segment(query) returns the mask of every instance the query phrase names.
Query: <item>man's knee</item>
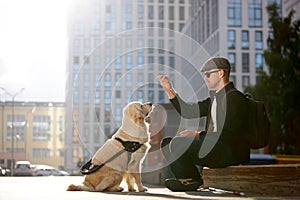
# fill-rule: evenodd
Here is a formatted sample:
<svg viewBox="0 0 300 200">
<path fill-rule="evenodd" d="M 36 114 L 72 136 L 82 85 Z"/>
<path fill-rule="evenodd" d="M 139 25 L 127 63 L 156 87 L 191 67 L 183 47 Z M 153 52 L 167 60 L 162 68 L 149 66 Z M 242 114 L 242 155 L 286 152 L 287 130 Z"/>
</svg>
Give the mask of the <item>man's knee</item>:
<svg viewBox="0 0 300 200">
<path fill-rule="evenodd" d="M 181 137 L 174 137 L 170 143 L 170 150 L 178 155 L 182 155 L 184 153 L 189 149 L 193 142 L 193 139 L 189 138 Z"/>
</svg>

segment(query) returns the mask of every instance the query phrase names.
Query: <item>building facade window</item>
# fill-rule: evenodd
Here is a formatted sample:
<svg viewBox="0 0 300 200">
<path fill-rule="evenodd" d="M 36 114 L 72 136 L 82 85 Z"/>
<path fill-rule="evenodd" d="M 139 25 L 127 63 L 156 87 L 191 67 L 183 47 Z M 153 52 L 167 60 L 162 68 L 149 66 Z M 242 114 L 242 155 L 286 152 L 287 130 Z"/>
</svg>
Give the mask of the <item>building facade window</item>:
<svg viewBox="0 0 300 200">
<path fill-rule="evenodd" d="M 86 87 L 86 88 L 90 86 L 89 74 L 86 73 L 82 76 L 84 76 L 83 80 L 84 78 L 84 87 Z"/>
<path fill-rule="evenodd" d="M 100 55 L 95 54 L 93 55 L 94 57 L 94 67 L 95 69 L 99 69 L 100 68 L 100 64 L 101 60 Z"/>
<path fill-rule="evenodd" d="M 77 73 L 75 74 L 73 74 L 73 88 L 78 88 L 79 86 L 79 78 Z"/>
<path fill-rule="evenodd" d="M 148 73 L 148 87 L 150 88 L 154 88 L 154 77 L 153 73 Z"/>
<path fill-rule="evenodd" d="M 144 51 L 144 40 L 142 39 L 138 39 L 137 44 L 138 47 L 137 52 L 139 53 L 143 53 Z"/>
<path fill-rule="evenodd" d="M 168 11 L 169 16 L 169 20 L 174 20 L 174 6 L 169 6 L 169 13 Z"/>
<path fill-rule="evenodd" d="M 138 5 L 138 19 L 143 19 L 144 17 L 144 9 L 143 5 Z"/>
<path fill-rule="evenodd" d="M 241 41 L 241 45 L 242 49 L 249 49 L 249 32 L 245 30 L 242 31 Z"/>
<path fill-rule="evenodd" d="M 126 77 L 126 87 L 131 87 L 132 85 L 132 74 L 131 73 L 127 73 L 125 77 Z"/>
<path fill-rule="evenodd" d="M 32 156 L 35 158 L 47 158 L 51 157 L 51 151 L 50 149 L 42 148 L 34 148 L 32 151 Z"/>
<path fill-rule="evenodd" d="M 137 78 L 137 83 L 138 87 L 139 87 L 143 86 L 144 82 L 144 74 L 142 73 L 138 73 Z"/>
<path fill-rule="evenodd" d="M 234 83 L 235 86 L 236 84 L 236 76 L 234 75 L 230 75 L 230 81 Z"/>
<path fill-rule="evenodd" d="M 158 11 L 158 18 L 159 20 L 163 20 L 164 18 L 164 6 L 159 6 Z"/>
<path fill-rule="evenodd" d="M 32 137 L 34 141 L 50 141 L 51 137 L 50 133 L 33 133 Z"/>
<path fill-rule="evenodd" d="M 79 70 L 80 66 L 80 61 L 79 56 L 73 56 L 73 70 L 76 70 L 74 71 Z"/>
<path fill-rule="evenodd" d="M 83 141 L 86 143 L 90 142 L 89 141 L 89 133 L 90 133 L 88 125 L 84 125 L 83 130 Z"/>
<path fill-rule="evenodd" d="M 228 26 L 236 27 L 240 27 L 241 25 L 241 15 L 242 17 L 241 12 L 241 0 L 228 0 L 228 6 L 227 10 L 228 20 Z"/>
<path fill-rule="evenodd" d="M 262 27 L 262 4 L 261 0 L 248 0 L 248 21 L 249 27 Z"/>
<path fill-rule="evenodd" d="M 228 30 L 228 49 L 235 49 L 236 47 L 236 34 L 235 30 Z"/>
<path fill-rule="evenodd" d="M 33 131 L 35 132 L 46 131 L 50 131 L 51 127 L 51 117 L 47 115 L 36 115 L 34 116 L 33 117 Z"/>
<path fill-rule="evenodd" d="M 175 58 L 172 56 L 170 56 L 169 59 L 169 67 L 173 69 L 175 68 Z"/>
<path fill-rule="evenodd" d="M 84 99 L 83 100 L 85 104 L 88 104 L 90 101 L 90 94 L 89 90 L 84 90 Z"/>
<path fill-rule="evenodd" d="M 164 36 L 164 23 L 163 22 L 159 22 L 158 25 L 159 29 L 158 30 L 158 35 L 160 36 Z"/>
<path fill-rule="evenodd" d="M 170 79 L 173 84 L 176 84 L 175 75 L 172 73 L 170 73 L 169 76 Z"/>
<path fill-rule="evenodd" d="M 79 134 L 78 133 L 77 124 L 75 124 L 77 125 L 73 124 L 72 131 L 72 143 L 73 143 L 75 144 L 79 142 Z"/>
<path fill-rule="evenodd" d="M 116 108 L 115 109 L 115 116 L 114 120 L 118 123 L 120 124 L 122 119 L 122 109 L 118 107 Z"/>
<path fill-rule="evenodd" d="M 78 104 L 79 102 L 79 92 L 77 90 L 73 90 L 73 102 L 74 104 Z"/>
<path fill-rule="evenodd" d="M 163 39 L 159 39 L 158 43 L 159 47 L 158 51 L 159 53 L 160 54 L 164 54 L 164 40 Z"/>
<path fill-rule="evenodd" d="M 185 19 L 185 15 L 184 8 L 185 7 L 181 6 L 179 8 L 179 20 L 184 20 Z"/>
<path fill-rule="evenodd" d="M 106 122 L 110 122 L 111 120 L 111 109 L 109 107 L 105 107 L 104 120 Z"/>
<path fill-rule="evenodd" d="M 98 122 L 99 124 L 100 120 L 100 115 L 101 111 L 100 113 L 100 107 L 95 107 L 94 110 L 94 122 Z"/>
<path fill-rule="evenodd" d="M 94 96 L 94 104 L 100 104 L 101 100 L 100 102 L 100 91 L 95 91 Z"/>
<path fill-rule="evenodd" d="M 172 23 L 169 23 L 169 36 L 172 37 L 176 34 L 174 34 L 175 27 L 174 23 L 170 22 Z"/>
<path fill-rule="evenodd" d="M 148 8 L 148 19 L 154 19 L 154 6 L 153 5 L 149 5 Z"/>
<path fill-rule="evenodd" d="M 144 102 L 144 91 L 142 90 L 138 90 L 137 93 L 137 101 Z"/>
<path fill-rule="evenodd" d="M 121 77 L 122 76 L 121 73 L 115 73 L 115 86 L 117 87 L 121 87 L 122 80 Z"/>
<path fill-rule="evenodd" d="M 111 85 L 111 74 L 107 73 L 105 75 L 105 79 L 104 86 L 106 87 L 110 87 Z"/>
<path fill-rule="evenodd" d="M 101 138 L 100 131 L 98 127 L 99 126 L 94 126 L 94 128 L 93 135 L 94 133 L 93 138 L 94 143 L 100 143 L 101 142 Z"/>
<path fill-rule="evenodd" d="M 218 0 L 213 0 L 211 1 L 212 7 L 211 5 L 212 13 L 211 11 L 212 15 L 211 14 L 212 22 L 212 31 L 213 33 L 216 29 L 217 31 L 218 25 L 219 27 L 218 23 L 219 25 L 218 20 Z"/>
<path fill-rule="evenodd" d="M 263 69 L 263 54 L 261 53 L 256 53 L 255 56 L 255 60 L 256 72 L 262 71 Z"/>
<path fill-rule="evenodd" d="M 144 69 L 144 56 L 142 55 L 138 55 L 137 57 L 137 61 L 138 69 Z"/>
<path fill-rule="evenodd" d="M 159 56 L 158 60 L 159 62 L 159 71 L 163 71 L 165 62 L 164 60 L 164 56 Z"/>
<path fill-rule="evenodd" d="M 120 90 L 116 90 L 115 93 L 115 103 L 117 104 L 121 104 L 121 91 Z"/>
<path fill-rule="evenodd" d="M 111 91 L 109 90 L 105 90 L 104 93 L 104 104 L 110 104 L 111 102 Z"/>
<path fill-rule="evenodd" d="M 150 102 L 154 102 L 154 100 L 155 94 L 153 90 L 148 90 L 148 99 Z"/>
<path fill-rule="evenodd" d="M 121 70 L 122 66 L 122 60 L 119 56 L 116 60 L 115 69 L 120 70 Z"/>
<path fill-rule="evenodd" d="M 249 54 L 247 53 L 242 53 L 242 72 L 246 73 L 250 71 L 249 68 Z"/>
<path fill-rule="evenodd" d="M 250 86 L 250 77 L 248 76 L 242 76 L 242 87 L 245 88 Z"/>
<path fill-rule="evenodd" d="M 131 54 L 127 54 L 126 57 L 126 69 L 131 69 L 132 65 L 132 55 Z"/>
<path fill-rule="evenodd" d="M 6 128 L 7 132 L 6 139 L 8 141 L 12 139 L 13 136 L 14 138 L 14 140 L 17 141 L 24 141 L 25 133 L 25 127 L 26 125 L 25 120 L 25 116 L 23 115 L 16 115 L 15 113 L 13 121 L 12 119 L 12 115 L 7 115 L 7 124 Z M 14 129 L 14 136 L 13 133 L 13 127 Z"/>
<path fill-rule="evenodd" d="M 90 66 L 90 57 L 88 56 L 84 56 L 84 62 L 83 66 L 84 70 L 88 70 Z"/>
<path fill-rule="evenodd" d="M 148 56 L 148 70 L 151 70 L 151 72 L 154 68 L 154 56 Z"/>
<path fill-rule="evenodd" d="M 84 122 L 89 122 L 89 119 L 90 111 L 88 107 L 84 107 L 83 110 L 83 116 L 82 117 Z"/>
<path fill-rule="evenodd" d="M 263 48 L 263 35 L 262 31 L 255 31 L 255 46 L 256 50 L 262 50 Z"/>
<path fill-rule="evenodd" d="M 100 78 L 100 74 L 96 73 L 94 76 L 94 84 L 95 88 L 99 88 L 101 85 Z"/>
<path fill-rule="evenodd" d="M 104 132 L 107 138 L 110 138 L 112 133 L 111 134 L 111 129 L 110 125 L 105 125 L 104 128 Z"/>
<path fill-rule="evenodd" d="M 206 14 L 206 23 L 205 21 L 206 25 L 206 38 L 210 35 L 211 31 L 210 33 L 211 24 L 211 20 L 210 5 L 210 0 L 206 0 L 206 12 L 205 10 Z"/>
<path fill-rule="evenodd" d="M 159 91 L 158 96 L 158 102 L 160 103 L 164 103 L 165 94 L 164 91 Z"/>
<path fill-rule="evenodd" d="M 228 59 L 230 63 L 231 67 L 231 72 L 236 72 L 236 54 L 234 53 L 228 53 Z"/>
</svg>

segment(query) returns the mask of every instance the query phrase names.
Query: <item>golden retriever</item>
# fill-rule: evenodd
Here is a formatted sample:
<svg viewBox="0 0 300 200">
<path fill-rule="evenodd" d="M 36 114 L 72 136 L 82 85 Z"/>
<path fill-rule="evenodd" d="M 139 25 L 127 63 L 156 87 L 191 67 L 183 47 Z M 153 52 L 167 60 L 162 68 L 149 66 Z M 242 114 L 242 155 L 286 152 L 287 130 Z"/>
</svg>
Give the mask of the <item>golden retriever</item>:
<svg viewBox="0 0 300 200">
<path fill-rule="evenodd" d="M 121 126 L 113 136 L 105 142 L 105 143 L 95 154 L 92 159 L 92 165 L 100 165 L 108 160 L 117 153 L 123 150 L 124 152 L 109 162 L 105 164 L 99 169 L 96 172 L 86 175 L 84 180 L 83 185 L 77 185 L 71 184 L 67 189 L 67 191 L 89 191 L 100 192 L 104 191 L 111 192 L 120 192 L 124 190 L 120 185 L 123 179 L 127 183 L 128 191 L 135 191 L 135 183 L 139 192 L 147 191 L 147 188 L 142 185 L 141 178 L 141 165 L 150 147 L 149 121 L 150 117 L 149 116 L 152 110 L 152 104 L 150 103 L 130 102 L 123 110 L 123 117 Z M 130 141 L 142 144 L 140 148 L 132 153 L 125 151 L 121 141 Z"/>
</svg>

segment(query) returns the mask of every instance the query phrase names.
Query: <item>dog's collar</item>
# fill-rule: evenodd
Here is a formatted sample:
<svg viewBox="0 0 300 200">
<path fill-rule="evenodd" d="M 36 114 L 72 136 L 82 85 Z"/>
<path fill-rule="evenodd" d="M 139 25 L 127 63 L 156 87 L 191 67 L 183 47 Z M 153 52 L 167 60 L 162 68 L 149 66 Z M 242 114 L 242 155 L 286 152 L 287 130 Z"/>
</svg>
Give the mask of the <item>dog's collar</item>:
<svg viewBox="0 0 300 200">
<path fill-rule="evenodd" d="M 137 151 L 143 144 L 139 143 L 140 142 L 128 141 L 123 141 L 123 140 L 119 138 L 114 138 L 118 141 L 123 145 L 124 149 L 125 150 L 132 153 L 133 152 Z"/>
</svg>

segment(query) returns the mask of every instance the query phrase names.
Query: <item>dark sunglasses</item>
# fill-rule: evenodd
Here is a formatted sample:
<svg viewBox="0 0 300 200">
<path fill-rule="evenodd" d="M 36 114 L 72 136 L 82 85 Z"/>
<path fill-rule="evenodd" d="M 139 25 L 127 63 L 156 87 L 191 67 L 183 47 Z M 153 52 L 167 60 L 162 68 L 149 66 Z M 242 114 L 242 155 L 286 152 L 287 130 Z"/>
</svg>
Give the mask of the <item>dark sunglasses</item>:
<svg viewBox="0 0 300 200">
<path fill-rule="evenodd" d="M 210 78 L 210 75 L 213 73 L 220 71 L 220 69 L 217 69 L 219 70 L 215 70 L 210 72 L 204 72 L 204 75 L 208 78 Z"/>
</svg>

